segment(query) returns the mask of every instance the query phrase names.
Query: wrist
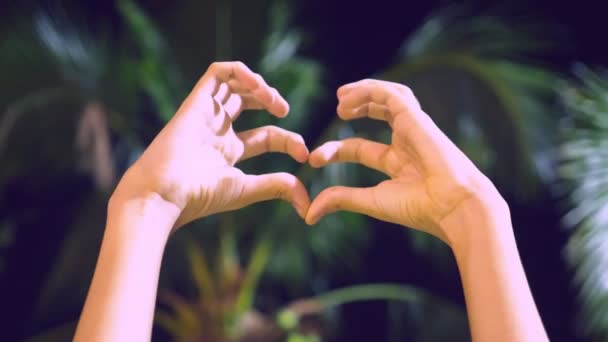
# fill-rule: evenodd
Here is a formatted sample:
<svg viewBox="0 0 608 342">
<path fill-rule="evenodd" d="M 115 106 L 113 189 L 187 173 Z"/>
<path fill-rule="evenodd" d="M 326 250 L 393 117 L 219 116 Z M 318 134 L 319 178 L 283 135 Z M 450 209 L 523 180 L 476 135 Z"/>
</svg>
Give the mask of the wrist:
<svg viewBox="0 0 608 342">
<path fill-rule="evenodd" d="M 105 341 L 124 340 L 129 341 L 150 340 L 159 272 L 166 243 L 170 230 L 175 221 L 177 210 L 173 210 L 152 193 L 145 196 L 125 196 L 125 192 L 117 191 L 112 195 L 108 204 L 108 213 L 106 227 L 93 280 L 75 336 L 75 341 L 86 340 Z"/>
<path fill-rule="evenodd" d="M 500 196 L 491 195 L 491 197 L 477 196 L 464 206 L 462 211 L 445 222 L 447 229 L 452 231 L 454 240 L 452 246 L 462 281 L 473 340 L 536 341 L 546 341 L 547 337 L 531 294 L 518 251 L 507 204 Z"/>
<path fill-rule="evenodd" d="M 140 237 L 165 241 L 170 234 L 179 216 L 181 211 L 178 207 L 162 198 L 159 194 L 152 192 L 144 192 L 133 194 L 121 191 L 117 189 L 110 198 L 108 204 L 108 221 L 106 230 L 110 230 L 114 233 L 119 233 L 128 241 Z"/>
<path fill-rule="evenodd" d="M 507 203 L 497 191 L 483 192 L 476 193 L 462 203 L 459 208 L 443 219 L 440 223 L 440 228 L 446 234 L 447 242 L 452 248 L 455 254 L 461 254 L 481 244 L 498 244 L 505 243 L 513 238 L 513 234 L 509 208 Z"/>
</svg>

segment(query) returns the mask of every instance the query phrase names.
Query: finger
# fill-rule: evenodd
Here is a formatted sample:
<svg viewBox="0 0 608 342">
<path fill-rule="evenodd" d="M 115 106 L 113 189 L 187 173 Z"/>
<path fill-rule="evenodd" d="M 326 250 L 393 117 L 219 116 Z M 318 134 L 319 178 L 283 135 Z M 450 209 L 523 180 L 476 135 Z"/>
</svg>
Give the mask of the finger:
<svg viewBox="0 0 608 342">
<path fill-rule="evenodd" d="M 271 90 L 274 94 L 274 99 L 273 106 L 274 112 L 270 112 L 280 117 L 285 117 L 289 111 L 289 105 L 288 103 L 278 91 L 276 88 L 271 88 Z"/>
<path fill-rule="evenodd" d="M 237 119 L 240 114 L 243 110 L 247 110 L 268 109 L 255 95 L 245 89 L 236 81 L 233 80 L 228 83 L 231 91 L 223 102 L 225 106 L 230 106 L 230 110 L 226 110 L 233 115 L 231 117 L 233 121 Z M 288 103 L 280 95 L 276 89 L 271 87 L 271 91 L 274 95 L 275 107 L 280 107 L 276 112 L 287 113 L 289 109 Z M 231 100 L 243 105 L 240 107 L 231 102 Z M 243 99 L 236 99 L 235 96 L 239 96 Z M 282 113 L 279 117 L 284 117 Z"/>
<path fill-rule="evenodd" d="M 323 216 L 338 211 L 348 211 L 368 215 L 379 219 L 383 219 L 380 210 L 377 206 L 375 196 L 375 188 L 358 188 L 339 186 L 334 186 L 324 190 L 314 199 L 309 208 L 305 220 L 307 224 L 312 225 L 316 224 Z"/>
<path fill-rule="evenodd" d="M 211 64 L 208 71 L 213 77 L 205 83 L 204 88 L 215 95 L 219 89 L 220 84 L 224 82 L 237 81 L 238 85 L 236 85 L 232 82 L 232 85 L 239 89 L 243 89 L 254 95 L 259 102 L 263 104 L 268 111 L 278 117 L 283 117 L 287 114 L 289 107 L 285 99 L 274 88 L 270 87 L 260 75 L 253 72 L 247 66 L 241 62 L 221 62 Z"/>
<path fill-rule="evenodd" d="M 244 94 L 248 94 L 251 92 L 240 84 L 239 80 L 232 79 L 227 82 L 220 83 L 214 97 L 218 102 L 224 104 L 227 102 L 231 95 L 239 94 L 243 95 Z"/>
<path fill-rule="evenodd" d="M 293 175 L 286 173 L 272 173 L 261 175 L 246 175 L 245 182 L 241 199 L 242 207 L 255 203 L 275 199 L 281 199 L 290 203 L 298 213 L 300 217 L 305 218 L 310 205 L 310 199 L 304 185 Z"/>
<path fill-rule="evenodd" d="M 410 89 L 405 86 L 396 83 L 374 80 L 364 80 L 344 86 L 340 92 L 338 114 L 343 119 L 348 120 L 358 118 L 364 115 L 374 118 L 384 116 L 391 126 L 398 141 L 402 141 L 406 146 L 410 146 L 414 156 L 420 161 L 423 169 L 429 174 L 444 175 L 448 173 L 457 173 L 462 167 L 464 158 L 459 150 L 435 124 L 432 120 L 421 108 L 419 103 Z"/>
<path fill-rule="evenodd" d="M 369 79 L 364 79 L 359 81 L 353 82 L 343 85 L 337 89 L 337 97 L 339 98 L 348 94 L 350 91 L 359 87 L 363 84 L 368 84 L 373 80 Z"/>
<path fill-rule="evenodd" d="M 385 163 L 385 157 L 390 147 L 387 145 L 360 138 L 350 138 L 340 141 L 333 141 L 327 142 L 316 149 L 310 154 L 309 161 L 310 165 L 317 168 L 322 167 L 328 164 L 337 162 L 358 163 L 386 174 L 388 173 Z"/>
<path fill-rule="evenodd" d="M 213 96 L 216 101 L 221 104 L 225 104 L 228 100 L 233 91 L 232 90 L 229 84 L 229 83 L 224 82 L 219 84 L 217 92 Z"/>
<path fill-rule="evenodd" d="M 400 83 L 386 81 L 374 79 L 364 79 L 359 81 L 346 84 L 338 88 L 337 93 L 337 97 L 339 98 L 348 94 L 351 90 L 361 86 L 365 84 L 366 85 L 372 84 L 376 83 L 387 87 L 391 87 L 400 93 L 407 96 L 410 91 L 408 87 Z"/>
<path fill-rule="evenodd" d="M 266 126 L 241 132 L 237 136 L 244 142 L 244 153 L 240 160 L 244 160 L 268 152 L 274 152 L 287 153 L 294 159 L 299 162 L 306 162 L 309 156 L 309 152 L 301 135 L 283 129 L 275 126 Z"/>
<path fill-rule="evenodd" d="M 242 85 L 241 82 L 235 79 L 231 79 L 228 83 L 229 86 L 231 91 L 234 93 L 244 94 L 249 92 L 249 90 Z"/>
<path fill-rule="evenodd" d="M 205 75 L 211 76 L 216 81 L 215 85 L 212 81 L 204 86 L 214 94 L 216 93 L 220 84 L 236 81 L 248 90 L 252 90 L 264 87 L 268 87 L 260 76 L 249 69 L 244 63 L 237 61 L 232 61 L 230 62 L 215 62 L 210 65 Z M 269 95 L 267 99 L 271 98 Z"/>
<path fill-rule="evenodd" d="M 338 114 L 342 119 L 349 120 L 367 116 L 374 119 L 384 120 L 392 123 L 396 117 L 403 114 L 407 114 L 415 121 L 424 121 L 424 115 L 422 115 L 419 103 L 409 88 L 401 84 L 377 80 L 371 80 L 367 79 L 342 86 L 338 92 L 339 105 L 338 106 Z"/>
<path fill-rule="evenodd" d="M 368 79 L 364 79 L 359 81 L 353 82 L 343 85 L 337 89 L 337 97 L 340 98 L 346 95 L 352 90 L 361 87 L 362 85 L 371 83 L 371 82 L 375 80 Z"/>
<path fill-rule="evenodd" d="M 391 87 L 382 87 L 377 84 L 369 82 L 370 83 L 363 83 L 349 91 L 346 95 L 339 97 L 338 114 L 342 119 L 349 120 L 359 118 L 363 115 L 372 114 L 376 114 L 382 109 L 387 108 L 382 113 L 381 119 L 386 119 L 390 122 L 393 117 L 405 110 L 405 106 L 399 102 L 401 94 Z M 377 116 L 370 116 L 373 118 L 381 118 Z"/>
<path fill-rule="evenodd" d="M 232 94 L 223 106 L 228 116 L 230 117 L 231 121 L 235 121 L 240 115 L 243 110 L 265 109 L 264 105 L 257 100 L 253 95 L 249 94 Z"/>
<path fill-rule="evenodd" d="M 351 111 L 353 118 L 360 118 L 367 117 L 378 120 L 386 121 L 390 121 L 391 115 L 390 111 L 386 105 L 378 104 L 371 102 L 363 105 L 357 108 L 353 108 Z"/>
</svg>

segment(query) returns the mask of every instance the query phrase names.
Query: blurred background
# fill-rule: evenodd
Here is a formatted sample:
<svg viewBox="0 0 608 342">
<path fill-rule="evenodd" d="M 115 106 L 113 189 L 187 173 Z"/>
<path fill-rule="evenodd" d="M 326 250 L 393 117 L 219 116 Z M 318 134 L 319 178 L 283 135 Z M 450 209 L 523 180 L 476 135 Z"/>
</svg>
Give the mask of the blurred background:
<svg viewBox="0 0 608 342">
<path fill-rule="evenodd" d="M 602 2 L 554 0 L 497 2 L 485 1 L 321 1 L 317 0 L 201 1 L 120 0 L 116 1 L 0 1 L 0 341 L 70 341 L 91 279 L 104 228 L 106 202 L 120 176 L 158 132 L 211 62 L 218 60 L 242 60 L 283 93 L 291 104 L 290 117 L 279 121 L 262 112 L 243 115 L 236 125 L 240 130 L 272 123 L 301 133 L 311 148 L 326 140 L 358 135 L 385 142 L 391 134 L 385 125 L 375 122 L 340 122 L 335 116 L 335 89 L 344 83 L 372 77 L 410 85 L 431 117 L 495 183 L 510 205 L 517 242 L 530 285 L 548 334 L 553 341 L 608 340 L 608 90 L 606 28 Z M 237 212 L 209 217 L 177 232 L 169 241 L 162 266 L 153 341 L 470 341 L 461 283 L 453 256 L 446 244 L 426 235 L 358 215 L 339 213 L 327 217 L 312 230 L 306 227 L 287 204 L 269 201 Z M 372 186 L 384 176 L 354 165 L 335 165 L 316 171 L 290 161 L 287 156 L 271 155 L 244 162 L 241 168 L 250 173 L 289 171 L 300 177 L 313 196 L 329 184 Z"/>
</svg>

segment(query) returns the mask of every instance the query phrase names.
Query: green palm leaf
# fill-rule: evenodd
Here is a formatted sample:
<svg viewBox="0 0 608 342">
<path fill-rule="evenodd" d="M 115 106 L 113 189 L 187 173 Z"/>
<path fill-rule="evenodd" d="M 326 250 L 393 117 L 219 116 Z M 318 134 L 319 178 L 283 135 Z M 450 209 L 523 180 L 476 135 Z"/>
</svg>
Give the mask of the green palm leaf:
<svg viewBox="0 0 608 342">
<path fill-rule="evenodd" d="M 417 329 L 396 329 L 392 334 L 392 340 L 412 339 L 418 341 L 435 341 L 439 340 L 464 341 L 470 340 L 465 310 L 459 306 L 418 287 L 398 284 L 364 284 L 350 286 L 329 291 L 313 297 L 297 300 L 278 312 L 276 319 L 279 325 L 286 331 L 294 331 L 303 317 L 321 313 L 327 313 L 339 306 L 362 301 L 376 301 L 380 300 L 391 301 L 395 308 L 403 309 L 416 310 L 417 314 L 401 314 L 393 309 L 391 322 L 398 327 L 402 327 L 415 320 L 413 327 L 425 327 Z"/>
<path fill-rule="evenodd" d="M 423 108 L 435 122 L 475 163 L 486 174 L 496 183 L 498 188 L 522 199 L 533 196 L 540 184 L 554 179 L 552 146 L 557 141 L 554 108 L 556 88 L 559 78 L 552 72 L 531 62 L 532 57 L 550 45 L 537 43 L 539 32 L 525 24 L 518 24 L 516 28 L 500 17 L 488 14 L 473 15 L 460 6 L 446 8 L 431 15 L 422 27 L 407 40 L 402 49 L 402 55 L 394 65 L 378 73 L 375 77 L 405 84 L 412 88 Z M 432 237 L 411 232 L 414 247 L 418 247 L 422 252 L 433 250 L 432 259 L 440 265 L 450 253 L 444 244 Z M 385 129 L 371 133 L 378 140 L 385 140 L 387 134 Z"/>
<path fill-rule="evenodd" d="M 566 250 L 566 257 L 575 270 L 575 283 L 579 286 L 580 292 L 581 315 L 579 321 L 582 333 L 602 341 L 608 334 L 608 277 L 604 270 L 608 267 L 608 256 L 605 246 L 608 239 L 608 147 L 608 77 L 606 72 L 594 72 L 580 65 L 576 71 L 579 81 L 566 84 L 561 91 L 564 106 L 569 114 L 564 122 L 562 131 L 563 141 L 560 147 L 561 164 L 559 170 L 561 190 L 566 194 L 570 209 L 563 219 L 564 224 L 575 229 L 570 237 Z"/>
<path fill-rule="evenodd" d="M 531 195 L 538 184 L 539 175 L 551 177 L 549 161 L 545 157 L 549 145 L 545 136 L 551 137 L 555 86 L 558 77 L 546 69 L 525 61 L 546 46 L 538 43 L 535 32 L 526 31 L 525 24 L 514 28 L 499 17 L 487 15 L 465 16 L 466 12 L 456 7 L 449 7 L 428 19 L 423 27 L 413 34 L 403 48 L 404 54 L 400 61 L 379 76 L 386 79 L 404 83 L 412 87 L 422 105 L 437 123 L 476 163 L 480 168 L 506 189 L 517 189 L 514 195 Z"/>
</svg>

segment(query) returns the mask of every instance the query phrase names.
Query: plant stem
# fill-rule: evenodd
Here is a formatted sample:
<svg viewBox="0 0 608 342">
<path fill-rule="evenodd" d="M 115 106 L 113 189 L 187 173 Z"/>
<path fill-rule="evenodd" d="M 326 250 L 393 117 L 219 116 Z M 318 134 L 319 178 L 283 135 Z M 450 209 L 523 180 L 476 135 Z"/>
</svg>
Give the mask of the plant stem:
<svg viewBox="0 0 608 342">
<path fill-rule="evenodd" d="M 458 311 L 463 310 L 456 305 L 444 299 L 438 297 L 420 288 L 412 286 L 396 284 L 382 283 L 378 284 L 370 284 L 356 285 L 331 291 L 309 298 L 296 301 L 280 312 L 290 312 L 295 313 L 298 317 L 323 311 L 336 306 L 359 301 L 382 300 L 413 302 L 434 302 L 438 304 L 442 307 Z"/>
<path fill-rule="evenodd" d="M 252 307 L 254 296 L 257 290 L 257 285 L 262 274 L 265 269 L 271 254 L 272 246 L 273 248 L 272 240 L 267 233 L 256 245 L 249 263 L 243 283 L 237 299 L 235 313 L 239 315 L 247 311 Z"/>
</svg>

